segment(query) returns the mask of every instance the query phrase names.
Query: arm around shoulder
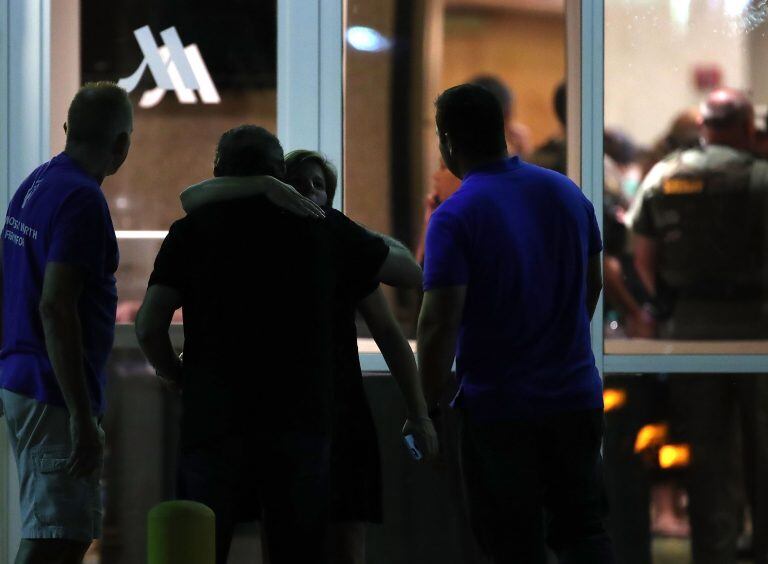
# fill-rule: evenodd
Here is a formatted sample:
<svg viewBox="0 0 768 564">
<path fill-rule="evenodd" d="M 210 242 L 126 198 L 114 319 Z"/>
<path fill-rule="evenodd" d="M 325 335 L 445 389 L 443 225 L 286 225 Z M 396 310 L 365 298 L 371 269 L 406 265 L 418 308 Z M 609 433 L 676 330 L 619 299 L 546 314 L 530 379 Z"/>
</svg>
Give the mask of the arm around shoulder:
<svg viewBox="0 0 768 564">
<path fill-rule="evenodd" d="M 307 217 L 320 218 L 324 217 L 324 212 L 318 205 L 303 196 L 291 186 L 282 182 L 274 177 L 266 176 L 228 177 L 218 177 L 207 180 L 189 187 L 182 192 L 180 196 L 182 206 L 186 213 L 190 213 L 206 205 L 262 195 L 266 197 L 275 205 L 301 217 Z"/>
<path fill-rule="evenodd" d="M 188 187 L 179 195 L 185 213 L 190 213 L 206 205 L 238 199 L 261 195 L 267 192 L 271 183 L 279 181 L 271 177 L 265 176 L 250 176 L 246 177 L 217 177 L 206 180 Z"/>
</svg>

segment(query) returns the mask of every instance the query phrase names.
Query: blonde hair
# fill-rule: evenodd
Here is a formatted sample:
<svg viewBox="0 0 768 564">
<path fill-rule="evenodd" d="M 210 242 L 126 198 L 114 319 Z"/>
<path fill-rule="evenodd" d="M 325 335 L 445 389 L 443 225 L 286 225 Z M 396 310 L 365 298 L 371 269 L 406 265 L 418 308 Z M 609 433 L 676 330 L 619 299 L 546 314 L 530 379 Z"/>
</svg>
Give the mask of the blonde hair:
<svg viewBox="0 0 768 564">
<path fill-rule="evenodd" d="M 286 155 L 285 159 L 286 173 L 286 177 L 290 178 L 294 170 L 301 164 L 307 161 L 314 161 L 321 167 L 325 181 L 325 190 L 329 206 L 333 202 L 336 192 L 338 175 L 335 167 L 328 159 L 325 155 L 316 151 L 304 150 L 294 150 Z"/>
</svg>

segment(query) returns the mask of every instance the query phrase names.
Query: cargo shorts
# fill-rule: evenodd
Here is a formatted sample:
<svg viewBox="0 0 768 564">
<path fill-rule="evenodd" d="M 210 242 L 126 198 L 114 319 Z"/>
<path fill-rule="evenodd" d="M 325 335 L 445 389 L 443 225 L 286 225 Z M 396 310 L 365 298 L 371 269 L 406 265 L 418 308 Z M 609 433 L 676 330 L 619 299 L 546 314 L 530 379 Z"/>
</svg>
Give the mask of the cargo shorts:
<svg viewBox="0 0 768 564">
<path fill-rule="evenodd" d="M 20 494 L 21 536 L 25 539 L 63 539 L 88 542 L 101 536 L 102 518 L 102 506 L 99 483 L 100 471 L 89 477 L 75 478 L 65 470 L 71 451 L 68 411 L 61 407 L 45 404 L 5 389 L 0 389 L 0 415 L 4 411 L 11 446 L 16 460 L 19 478 Z"/>
</svg>

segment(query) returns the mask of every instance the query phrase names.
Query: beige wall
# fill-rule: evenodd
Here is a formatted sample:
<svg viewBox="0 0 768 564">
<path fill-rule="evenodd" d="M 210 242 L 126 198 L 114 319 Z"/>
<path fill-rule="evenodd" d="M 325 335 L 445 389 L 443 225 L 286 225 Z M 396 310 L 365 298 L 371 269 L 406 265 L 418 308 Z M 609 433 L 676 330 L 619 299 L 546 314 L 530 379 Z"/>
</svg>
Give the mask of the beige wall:
<svg viewBox="0 0 768 564">
<path fill-rule="evenodd" d="M 56 0 L 50 3 L 50 43 L 51 47 L 50 78 L 50 148 L 51 156 L 63 151 L 65 144 L 65 134 L 63 128 L 69 104 L 80 86 L 80 0 Z"/>
<path fill-rule="evenodd" d="M 391 51 L 374 52 L 360 52 L 347 47 L 346 52 L 344 122 L 345 178 L 344 209 L 351 217 L 375 230 L 389 233 L 391 229 L 390 214 L 390 91 L 392 62 Z M 375 2 L 359 0 L 349 0 L 347 7 L 347 26 L 370 26 L 389 38 L 393 36 L 395 11 L 394 0 L 383 0 Z"/>
<path fill-rule="evenodd" d="M 674 15 L 667 0 L 646 0 L 642 2 L 627 0 L 606 0 L 605 19 L 605 123 L 607 127 L 616 127 L 623 130 L 639 143 L 652 144 L 665 132 L 674 117 L 682 110 L 698 103 L 705 94 L 696 90 L 693 79 L 694 66 L 702 63 L 719 65 L 723 72 L 724 85 L 737 87 L 748 87 L 749 70 L 746 34 L 736 31 L 735 20 L 725 17 L 723 4 L 702 1 L 692 2 L 686 19 L 682 11 Z"/>
<path fill-rule="evenodd" d="M 560 131 L 552 106 L 552 94 L 565 75 L 565 23 L 563 15 L 497 10 L 449 10 L 446 15 L 442 87 L 446 88 L 466 81 L 479 74 L 491 74 L 499 76 L 514 90 L 517 99 L 516 119 L 530 128 L 535 146 Z"/>
</svg>

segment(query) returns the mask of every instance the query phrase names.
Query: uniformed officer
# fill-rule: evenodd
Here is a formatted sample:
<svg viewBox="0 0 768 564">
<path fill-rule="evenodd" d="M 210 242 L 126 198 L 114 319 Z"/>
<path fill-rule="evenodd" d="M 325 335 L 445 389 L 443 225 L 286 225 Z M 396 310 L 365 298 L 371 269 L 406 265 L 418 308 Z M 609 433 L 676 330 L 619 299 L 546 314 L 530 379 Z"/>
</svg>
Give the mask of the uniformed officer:
<svg viewBox="0 0 768 564">
<path fill-rule="evenodd" d="M 766 222 L 768 211 L 768 162 L 752 155 L 755 134 L 753 105 L 742 92 L 722 88 L 711 93 L 701 107 L 702 147 L 672 153 L 650 171 L 628 216 L 633 235 L 633 245 L 638 273 L 655 301 L 660 338 L 686 340 L 768 339 L 768 317 L 765 298 L 768 290 Z M 695 564 L 734 563 L 736 559 L 736 541 L 744 521 L 740 492 L 746 491 L 754 529 L 755 563 L 768 563 L 768 375 L 680 375 L 671 386 L 673 414 L 680 438 L 691 445 L 689 488 L 693 554 Z"/>
</svg>

